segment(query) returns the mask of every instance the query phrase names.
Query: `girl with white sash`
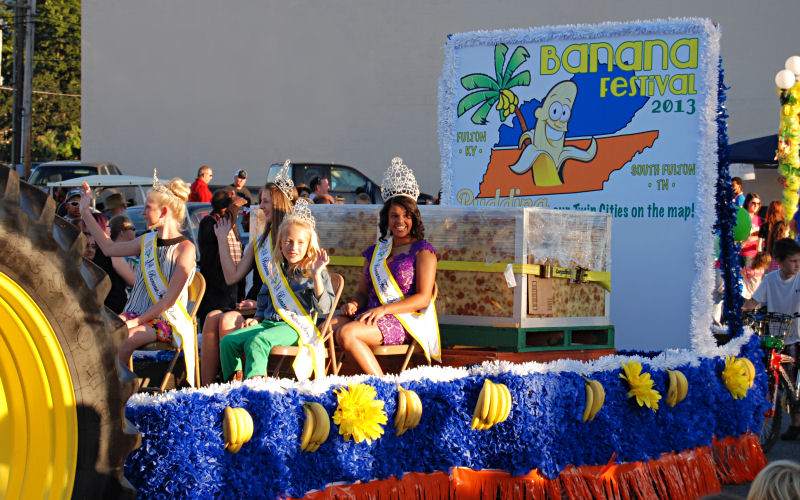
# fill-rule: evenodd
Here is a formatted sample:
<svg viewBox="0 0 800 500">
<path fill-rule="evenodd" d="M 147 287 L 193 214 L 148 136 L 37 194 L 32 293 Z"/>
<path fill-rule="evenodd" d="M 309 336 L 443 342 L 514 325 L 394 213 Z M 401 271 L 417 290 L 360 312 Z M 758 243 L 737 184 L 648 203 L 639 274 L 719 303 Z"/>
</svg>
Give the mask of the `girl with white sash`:
<svg viewBox="0 0 800 500">
<path fill-rule="evenodd" d="M 424 239 L 424 228 L 416 202 L 419 192 L 413 173 L 402 162 L 401 158 L 394 158 L 382 185 L 382 194 L 385 201 L 379 220 L 380 239 L 363 253 L 366 263 L 357 291 L 352 300 L 341 307 L 339 316 L 333 321 L 339 344 L 354 358 L 366 374 L 384 375 L 370 347 L 378 345 L 396 345 L 418 341 L 428 359 L 440 360 L 439 330 L 432 298 L 437 262 L 434 248 Z"/>
<path fill-rule="evenodd" d="M 324 375 L 324 348 L 316 323 L 331 311 L 335 295 L 326 267 L 329 260 L 327 253 L 319 247 L 313 219 L 304 200 L 299 200 L 292 213 L 285 218 L 278 231 L 277 241 L 273 244 L 270 238 L 256 249 L 256 262 L 268 295 L 265 299 L 260 292 L 255 320 L 256 324 L 230 333 L 220 340 L 220 358 L 224 380 L 236 380 L 266 375 L 268 357 L 272 347 L 282 345 L 301 345 L 301 350 L 292 366 L 299 380 L 309 379 L 312 374 L 318 377 Z M 246 360 L 242 364 L 242 354 Z"/>
<path fill-rule="evenodd" d="M 250 271 L 255 269 L 255 248 L 265 245 L 269 246 L 267 239 L 271 235 L 273 242 L 277 240 L 278 229 L 284 218 L 291 211 L 292 205 L 289 197 L 296 198 L 292 186 L 286 189 L 288 196 L 275 183 L 269 182 L 259 192 L 259 207 L 264 215 L 266 223 L 265 230 L 256 238 L 251 238 L 243 252 L 241 260 L 237 263 L 232 259 L 227 241 L 227 234 L 232 229 L 229 221 L 223 218 L 216 224 L 214 231 L 217 238 L 220 261 L 226 284 L 235 284 L 245 278 Z M 220 365 L 220 340 L 228 334 L 243 327 L 256 325 L 260 321 L 255 318 L 246 318 L 237 310 L 229 311 L 213 310 L 206 316 L 202 334 L 201 365 L 201 384 L 207 385 L 215 382 Z M 257 304 L 269 298 L 267 289 L 261 286 L 257 301 L 246 300 L 238 304 L 238 308 L 257 307 Z M 251 235 L 256 233 L 256 228 L 254 223 L 251 227 Z"/>
<path fill-rule="evenodd" d="M 126 367 L 134 350 L 150 342 L 161 341 L 184 347 L 184 358 L 187 365 L 186 373 L 191 385 L 195 386 L 194 351 L 195 331 L 186 311 L 187 289 L 196 268 L 196 253 L 194 245 L 181 234 L 180 227 L 185 218 L 186 211 L 185 204 L 190 191 L 189 186 L 179 178 L 174 178 L 165 185 L 159 184 L 154 170 L 154 187 L 148 194 L 143 213 L 147 228 L 157 230 L 127 241 L 112 241 L 98 225 L 91 213 L 91 189 L 85 182 L 82 187 L 80 206 L 82 220 L 94 237 L 97 244 L 108 257 L 142 256 L 131 294 L 120 317 L 128 328 L 128 338 L 121 346 L 118 355 L 120 362 Z"/>
</svg>

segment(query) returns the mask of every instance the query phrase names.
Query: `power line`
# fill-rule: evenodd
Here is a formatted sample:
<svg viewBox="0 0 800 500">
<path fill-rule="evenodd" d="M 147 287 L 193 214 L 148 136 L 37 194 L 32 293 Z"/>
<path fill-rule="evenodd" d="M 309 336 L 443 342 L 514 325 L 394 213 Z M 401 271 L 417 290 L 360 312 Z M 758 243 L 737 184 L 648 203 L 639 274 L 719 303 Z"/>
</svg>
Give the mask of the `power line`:
<svg viewBox="0 0 800 500">
<path fill-rule="evenodd" d="M 49 91 L 33 90 L 32 92 L 36 94 L 49 95 L 68 97 L 73 97 L 82 98 L 81 94 L 74 94 L 58 92 Z M 0 86 L 0 90 L 14 91 L 14 87 Z"/>
</svg>

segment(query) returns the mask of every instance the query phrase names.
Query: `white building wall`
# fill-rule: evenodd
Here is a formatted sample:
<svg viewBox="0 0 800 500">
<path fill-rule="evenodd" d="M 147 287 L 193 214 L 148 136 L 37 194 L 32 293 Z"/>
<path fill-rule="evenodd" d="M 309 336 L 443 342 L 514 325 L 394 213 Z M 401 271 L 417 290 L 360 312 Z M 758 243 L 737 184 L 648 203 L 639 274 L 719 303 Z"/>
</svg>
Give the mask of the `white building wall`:
<svg viewBox="0 0 800 500">
<path fill-rule="evenodd" d="M 393 156 L 400 155 L 417 172 L 423 191 L 435 194 L 440 186 L 439 155 L 437 129 L 437 89 L 443 58 L 441 49 L 448 33 L 534 26 L 696 16 L 712 18 L 723 27 L 722 52 L 729 90 L 729 130 L 731 142 L 776 132 L 778 103 L 772 78 L 788 56 L 800 51 L 795 36 L 800 7 L 798 0 L 674 0 L 670 2 L 646 0 L 564 0 L 559 2 L 410 0 L 400 2 L 353 0 L 320 1 L 230 0 L 225 2 L 205 0 L 83 0 L 82 89 L 83 160 L 114 160 L 127 174 L 146 175 L 156 166 L 162 174 L 192 180 L 200 164 L 214 166 L 217 182 L 225 182 L 240 167 L 256 173 L 260 166 L 290 157 L 299 161 L 341 162 L 359 168 L 378 182 Z M 249 183 L 263 183 L 264 175 L 255 175 Z"/>
</svg>

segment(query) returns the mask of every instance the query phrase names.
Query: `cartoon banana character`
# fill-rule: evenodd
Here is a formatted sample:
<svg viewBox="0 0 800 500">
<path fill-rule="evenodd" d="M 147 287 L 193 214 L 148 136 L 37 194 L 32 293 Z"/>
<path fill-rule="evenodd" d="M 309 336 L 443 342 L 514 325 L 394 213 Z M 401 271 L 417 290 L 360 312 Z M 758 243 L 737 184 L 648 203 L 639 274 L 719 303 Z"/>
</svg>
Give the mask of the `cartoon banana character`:
<svg viewBox="0 0 800 500">
<path fill-rule="evenodd" d="M 520 136 L 519 147 L 521 147 L 527 138 L 531 142 L 524 149 L 518 161 L 509 168 L 519 175 L 532 170 L 534 184 L 538 186 L 554 186 L 563 184 L 563 169 L 565 161 L 572 159 L 584 162 L 592 161 L 597 151 L 597 144 L 594 138 L 586 151 L 573 146 L 564 146 L 564 140 L 573 105 L 577 94 L 577 85 L 571 81 L 563 81 L 551 88 L 540 107 L 535 110 L 534 114 L 537 119 L 534 129 L 525 132 Z"/>
</svg>

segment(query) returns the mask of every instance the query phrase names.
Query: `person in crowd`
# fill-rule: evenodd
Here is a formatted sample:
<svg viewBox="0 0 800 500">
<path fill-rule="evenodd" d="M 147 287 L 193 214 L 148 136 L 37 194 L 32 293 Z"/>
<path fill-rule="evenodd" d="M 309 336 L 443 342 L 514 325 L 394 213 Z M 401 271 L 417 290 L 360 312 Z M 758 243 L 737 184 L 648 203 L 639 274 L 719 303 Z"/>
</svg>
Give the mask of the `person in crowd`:
<svg viewBox="0 0 800 500">
<path fill-rule="evenodd" d="M 65 219 L 69 221 L 75 221 L 80 220 L 81 216 L 80 201 L 81 191 L 78 187 L 69 191 L 65 199 L 66 212 Z"/>
<path fill-rule="evenodd" d="M 303 197 L 308 198 L 310 199 L 312 191 L 308 185 L 301 183 L 296 185 L 297 192 L 299 197 Z"/>
<path fill-rule="evenodd" d="M 747 193 L 744 207 L 750 215 L 751 223 L 751 234 L 742 242 L 740 254 L 742 258 L 742 267 L 750 265 L 752 259 L 758 252 L 761 247 L 761 242 L 759 235 L 761 220 L 758 214 L 761 204 L 760 197 L 755 193 Z"/>
<path fill-rule="evenodd" d="M 438 356 L 438 329 L 432 302 L 437 263 L 435 250 L 424 238 L 424 227 L 416 202 L 419 190 L 412 171 L 402 164 L 402 159 L 395 158 L 385 176 L 381 191 L 385 201 L 379 216 L 380 236 L 377 243 L 363 252 L 366 262 L 355 296 L 340 308 L 340 315 L 334 319 L 334 329 L 339 343 L 356 361 L 365 373 L 382 376 L 382 370 L 371 350 L 371 346 L 410 343 L 412 335 L 418 341 L 427 355 Z M 422 311 L 422 315 L 410 314 Z M 382 283 L 377 289 L 375 283 Z"/>
<path fill-rule="evenodd" d="M 188 295 L 187 288 L 193 277 L 196 265 L 196 251 L 192 242 L 182 235 L 179 228 L 186 211 L 185 203 L 189 194 L 189 186 L 179 178 L 174 178 L 165 185 L 159 184 L 154 171 L 154 186 L 148 193 L 143 212 L 143 216 L 148 229 L 157 229 L 131 240 L 113 241 L 101 228 L 89 212 L 92 195 L 89 186 L 84 182 L 81 192 L 82 219 L 106 256 L 121 257 L 142 254 L 142 258 L 131 294 L 120 317 L 125 322 L 128 329 L 128 337 L 119 349 L 118 360 L 126 367 L 135 348 L 152 342 L 159 341 L 183 346 L 188 376 L 191 382 L 194 377 L 194 327 L 186 311 Z"/>
<path fill-rule="evenodd" d="M 260 206 L 266 221 L 264 232 L 251 238 L 239 262 L 234 261 L 229 250 L 229 246 L 223 243 L 226 239 L 226 235 L 232 230 L 231 222 L 226 218 L 221 218 L 214 228 L 217 239 L 220 262 L 226 283 L 231 284 L 241 281 L 254 268 L 255 258 L 258 249 L 269 247 L 269 240 L 277 241 L 277 231 L 286 214 L 290 212 L 292 205 L 288 196 L 274 183 L 268 183 L 260 192 Z M 201 369 L 201 381 L 204 386 L 215 381 L 219 367 L 219 341 L 229 333 L 243 326 L 245 319 L 240 311 L 255 308 L 257 304 L 257 298 L 246 300 L 238 304 L 236 310 L 225 312 L 218 310 L 211 311 L 206 317 L 202 332 Z M 260 275 L 256 269 L 253 277 L 254 287 L 261 282 Z M 267 292 L 263 285 L 259 285 L 256 297 L 263 291 Z M 294 196 L 293 186 L 288 192 Z"/>
<path fill-rule="evenodd" d="M 791 238 L 784 238 L 775 242 L 773 249 L 773 258 L 777 260 L 780 267 L 778 271 L 767 274 L 750 299 L 745 302 L 745 308 L 750 309 L 757 308 L 761 305 L 766 305 L 769 312 L 774 312 L 788 314 L 800 313 L 800 294 L 796 292 L 800 287 L 800 244 Z M 784 351 L 799 363 L 800 345 L 800 322 L 795 320 L 784 338 Z M 784 440 L 793 440 L 800 436 L 800 407 L 796 407 L 792 410 L 790 426 L 780 437 Z M 797 376 L 797 363 L 790 369 L 792 377 Z"/>
<path fill-rule="evenodd" d="M 790 460 L 777 460 L 770 463 L 763 469 L 758 474 L 752 483 L 748 493 L 747 500 L 777 500 L 800 499 L 800 463 Z"/>
<path fill-rule="evenodd" d="M 117 314 L 121 314 L 128 299 L 127 289 L 135 284 L 136 272 L 125 257 L 108 257 L 98 251 L 94 261 L 108 274 L 111 284 L 111 288 L 105 299 L 105 305 Z M 120 214 L 110 219 L 108 223 L 109 235 L 112 241 L 132 241 L 135 237 L 135 227 L 126 214 Z"/>
<path fill-rule="evenodd" d="M 740 207 L 745 205 L 745 196 L 743 192 L 743 180 L 739 177 L 735 177 L 731 178 L 734 197 L 733 201 L 735 206 Z"/>
<path fill-rule="evenodd" d="M 238 207 L 233 203 L 233 194 L 231 190 L 225 189 L 220 189 L 214 192 L 211 203 L 212 211 L 200 221 L 198 232 L 198 245 L 200 253 L 199 269 L 206 280 L 206 290 L 201 304 L 198 310 L 198 317 L 202 328 L 205 319 L 208 313 L 214 310 L 225 312 L 235 309 L 238 301 L 238 282 L 230 285 L 225 281 L 220 262 L 219 247 L 214 227 L 223 216 L 229 220 L 233 229 L 224 236 L 232 259 L 236 264 L 241 260 L 242 252 L 241 242 L 235 229 L 236 224 Z"/>
<path fill-rule="evenodd" d="M 325 357 L 325 347 L 318 336 L 316 321 L 329 313 L 333 307 L 334 293 L 329 274 L 326 269 L 329 259 L 325 250 L 320 248 L 314 227 L 315 223 L 307 203 L 304 199 L 295 205 L 292 212 L 281 222 L 274 248 L 265 250 L 271 255 L 260 253 L 257 264 L 266 277 L 275 276 L 265 282 L 266 291 L 259 294 L 258 307 L 255 316 L 246 320 L 243 328 L 230 333 L 220 340 L 220 356 L 224 380 L 238 380 L 266 375 L 268 359 L 272 346 L 295 345 L 302 339 L 304 345 L 312 345 L 311 349 L 302 349 L 297 357 L 304 357 L 305 361 L 293 364 L 297 377 L 302 380 L 309 378 L 312 370 L 317 377 L 324 375 Z M 311 370 L 300 368 L 306 365 Z"/>
<path fill-rule="evenodd" d="M 328 179 L 324 177 L 316 176 L 310 180 L 311 198 L 314 202 L 314 203 L 333 204 L 335 203 L 335 199 L 329 193 L 330 184 Z"/>
<path fill-rule="evenodd" d="M 91 233 L 87 232 L 83 232 L 84 236 L 86 237 L 87 243 L 84 252 L 83 257 L 89 260 L 93 260 L 96 255 L 97 245 L 94 238 Z"/>
<path fill-rule="evenodd" d="M 772 258 L 767 270 L 768 273 L 779 269 L 779 265 L 773 255 L 774 243 L 779 240 L 790 236 L 789 226 L 784 220 L 780 220 L 772 225 L 772 229 L 766 240 L 765 253 Z"/>
<path fill-rule="evenodd" d="M 107 217 L 110 219 L 118 215 L 126 213 L 126 205 L 124 197 L 121 193 L 113 193 L 106 198 L 104 206 L 104 211 Z"/>
<path fill-rule="evenodd" d="M 363 192 L 358 194 L 355 198 L 355 204 L 371 204 L 371 200 L 369 195 Z"/>
<path fill-rule="evenodd" d="M 741 270 L 743 287 L 742 288 L 742 298 L 749 299 L 761 283 L 764 275 L 768 272 L 768 268 L 774 260 L 770 256 L 767 252 L 759 252 L 752 260 L 750 266 L 743 267 Z"/>
<path fill-rule="evenodd" d="M 233 183 L 230 185 L 233 189 L 236 196 L 242 198 L 247 202 L 242 204 L 244 206 L 248 206 L 252 204 L 252 200 L 253 198 L 251 193 L 245 186 L 247 179 L 247 172 L 242 169 L 238 169 L 234 175 Z"/>
<path fill-rule="evenodd" d="M 212 194 L 208 185 L 213 177 L 213 169 L 205 164 L 199 168 L 196 180 L 191 185 L 188 201 L 193 202 L 202 202 L 206 203 L 210 202 L 212 198 Z"/>
<path fill-rule="evenodd" d="M 772 201 L 768 206 L 765 218 L 761 223 L 758 235 L 761 241 L 762 245 L 766 244 L 774 224 L 779 221 L 785 221 L 785 213 L 783 205 L 780 201 Z M 762 248 L 759 250 L 763 250 L 763 246 Z"/>
</svg>

